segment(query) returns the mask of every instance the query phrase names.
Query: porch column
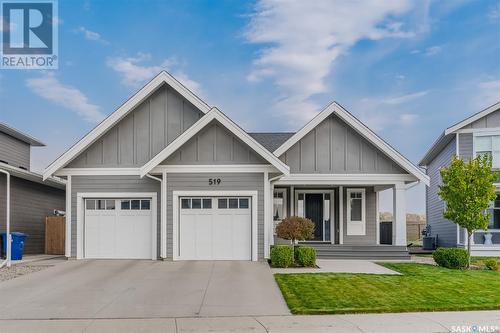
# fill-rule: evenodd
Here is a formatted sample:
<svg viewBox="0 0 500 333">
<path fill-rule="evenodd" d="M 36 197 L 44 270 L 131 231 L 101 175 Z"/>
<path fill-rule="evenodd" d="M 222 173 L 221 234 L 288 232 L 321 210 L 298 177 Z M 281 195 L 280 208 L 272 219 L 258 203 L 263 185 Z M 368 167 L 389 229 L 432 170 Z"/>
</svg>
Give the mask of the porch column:
<svg viewBox="0 0 500 333">
<path fill-rule="evenodd" d="M 271 199 L 269 198 L 270 194 L 270 189 L 269 174 L 266 170 L 264 173 L 264 188 L 263 193 L 264 207 L 264 258 L 270 258 L 270 251 L 269 232 L 270 218 L 272 209 L 269 208 Z"/>
<path fill-rule="evenodd" d="M 393 220 L 392 224 L 393 234 L 392 244 L 399 246 L 407 246 L 406 233 L 406 217 L 405 194 L 405 188 L 404 183 L 396 183 L 393 188 Z"/>
<path fill-rule="evenodd" d="M 160 256 L 162 259 L 166 259 L 167 255 L 167 216 L 166 208 L 167 198 L 167 174 L 164 170 L 162 174 L 161 189 L 161 201 L 160 208 L 161 206 L 160 241 Z"/>
</svg>

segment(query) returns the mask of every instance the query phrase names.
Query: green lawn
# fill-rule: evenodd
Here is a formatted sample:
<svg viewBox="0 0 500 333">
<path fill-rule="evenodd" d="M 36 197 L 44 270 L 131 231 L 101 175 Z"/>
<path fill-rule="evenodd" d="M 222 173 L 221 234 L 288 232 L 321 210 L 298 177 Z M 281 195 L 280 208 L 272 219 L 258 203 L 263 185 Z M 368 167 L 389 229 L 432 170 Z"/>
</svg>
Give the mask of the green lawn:
<svg viewBox="0 0 500 333">
<path fill-rule="evenodd" d="M 494 259 L 497 263 L 499 266 L 500 264 L 500 257 L 471 257 L 471 264 L 479 267 L 484 269 L 485 267 L 485 261 L 490 259 Z"/>
<path fill-rule="evenodd" d="M 297 314 L 319 314 L 385 312 L 429 311 L 500 309 L 500 272 L 479 270 L 463 271 L 446 269 L 430 265 L 410 263 L 387 263 L 383 266 L 401 272 L 402 276 L 388 275 L 354 274 L 326 273 L 296 274 L 275 274 L 276 280 L 292 313 Z"/>
</svg>

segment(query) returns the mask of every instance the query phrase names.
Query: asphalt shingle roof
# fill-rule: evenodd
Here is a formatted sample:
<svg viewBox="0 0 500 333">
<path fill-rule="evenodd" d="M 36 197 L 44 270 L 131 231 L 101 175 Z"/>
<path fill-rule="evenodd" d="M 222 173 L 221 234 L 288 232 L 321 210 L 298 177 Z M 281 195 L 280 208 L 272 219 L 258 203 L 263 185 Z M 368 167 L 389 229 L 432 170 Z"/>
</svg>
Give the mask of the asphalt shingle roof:
<svg viewBox="0 0 500 333">
<path fill-rule="evenodd" d="M 296 133 L 290 132 L 283 132 L 279 133 L 249 133 L 250 137 L 251 136 L 263 146 L 270 151 L 273 152 L 292 136 Z"/>
</svg>

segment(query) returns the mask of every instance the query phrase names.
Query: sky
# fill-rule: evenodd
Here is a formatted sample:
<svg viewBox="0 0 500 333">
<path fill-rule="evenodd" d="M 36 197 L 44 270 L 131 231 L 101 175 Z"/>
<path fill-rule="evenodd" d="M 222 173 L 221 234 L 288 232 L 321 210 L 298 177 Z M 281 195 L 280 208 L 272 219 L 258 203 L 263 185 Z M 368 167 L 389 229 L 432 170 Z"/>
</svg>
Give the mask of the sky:
<svg viewBox="0 0 500 333">
<path fill-rule="evenodd" d="M 166 70 L 198 94 L 210 105 L 218 107 L 247 131 L 296 131 L 332 101 L 337 101 L 413 162 L 417 163 L 444 129 L 500 100 L 500 2 L 491 0 L 475 1 L 386 0 L 382 1 L 206 1 L 59 1 L 59 70 L 0 70 L 0 121 L 26 132 L 48 144 L 46 148 L 33 148 L 32 170 L 40 171 L 111 113 L 159 71 Z M 425 213 L 425 186 L 419 185 L 407 191 L 407 212 Z M 383 195 L 381 209 L 389 209 L 390 197 Z"/>
</svg>

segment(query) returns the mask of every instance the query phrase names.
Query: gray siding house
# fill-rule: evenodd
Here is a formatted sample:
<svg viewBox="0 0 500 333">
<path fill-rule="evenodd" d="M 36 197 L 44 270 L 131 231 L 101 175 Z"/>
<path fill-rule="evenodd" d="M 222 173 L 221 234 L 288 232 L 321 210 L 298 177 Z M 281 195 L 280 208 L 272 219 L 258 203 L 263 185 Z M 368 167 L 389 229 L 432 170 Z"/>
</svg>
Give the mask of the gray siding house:
<svg viewBox="0 0 500 333">
<path fill-rule="evenodd" d="M 181 260 L 262 260 L 269 257 L 270 247 L 277 241 L 273 227 L 287 216 L 297 215 L 309 218 L 316 224 L 314 239 L 310 243 L 326 256 L 359 257 L 406 257 L 405 189 L 408 184 L 418 182 L 429 183 L 429 177 L 338 104 L 333 102 L 296 133 L 247 133 L 217 108 L 209 106 L 166 72 L 161 72 L 112 114 L 44 170 L 44 177 L 58 176 L 66 179 L 66 257 L 82 258 L 123 258 Z M 393 245 L 379 245 L 378 192 L 393 188 L 394 202 Z"/>
<path fill-rule="evenodd" d="M 446 129 L 436 141 L 418 164 L 426 168 L 427 174 L 430 178 L 430 186 L 426 188 L 427 222 L 431 229 L 432 234 L 438 238 L 438 246 L 449 247 L 466 247 L 468 241 L 466 231 L 443 217 L 445 203 L 438 194 L 441 182 L 440 169 L 449 164 L 454 156 L 467 160 L 480 154 L 487 154 L 492 156 L 494 170 L 500 169 L 500 102 L 493 105 Z M 500 252 L 500 183 L 496 184 L 498 194 L 497 198 L 491 205 L 489 211 L 492 217 L 488 229 L 475 232 L 471 246 L 472 254 L 478 256 L 498 256 Z"/>
<path fill-rule="evenodd" d="M 51 177 L 44 182 L 41 175 L 30 171 L 30 154 L 32 146 L 36 147 L 45 146 L 40 141 L 0 122 L 0 169 L 10 174 L 10 209 L 11 231 L 22 232 L 28 234 L 28 238 L 25 244 L 25 253 L 33 254 L 44 253 L 45 242 L 45 217 L 53 214 L 54 209 L 64 211 L 65 207 L 65 182 Z M 0 172 L 0 232 L 5 232 L 6 224 L 6 197 L 7 175 Z"/>
</svg>

